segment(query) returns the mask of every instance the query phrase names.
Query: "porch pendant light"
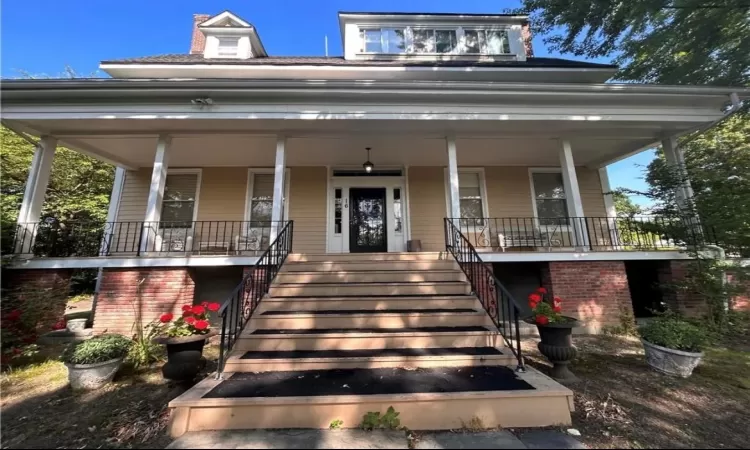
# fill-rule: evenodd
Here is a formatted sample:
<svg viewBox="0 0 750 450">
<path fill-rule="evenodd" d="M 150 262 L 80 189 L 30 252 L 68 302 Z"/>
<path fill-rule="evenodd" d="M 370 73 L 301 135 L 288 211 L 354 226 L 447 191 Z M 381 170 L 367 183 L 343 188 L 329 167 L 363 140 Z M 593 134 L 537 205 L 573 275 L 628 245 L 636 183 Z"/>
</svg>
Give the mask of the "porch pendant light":
<svg viewBox="0 0 750 450">
<path fill-rule="evenodd" d="M 370 160 L 370 152 L 371 148 L 370 147 L 366 147 L 367 155 L 367 160 L 363 165 L 364 170 L 368 173 L 369 173 L 373 170 L 374 166 L 374 165 Z"/>
</svg>

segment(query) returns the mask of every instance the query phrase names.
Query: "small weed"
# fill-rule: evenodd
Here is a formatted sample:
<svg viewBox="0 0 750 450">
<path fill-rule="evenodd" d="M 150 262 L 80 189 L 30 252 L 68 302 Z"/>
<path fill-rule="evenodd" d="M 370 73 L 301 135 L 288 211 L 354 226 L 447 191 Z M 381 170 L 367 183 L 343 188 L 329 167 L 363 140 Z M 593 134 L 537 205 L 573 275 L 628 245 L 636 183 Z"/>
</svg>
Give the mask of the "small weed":
<svg viewBox="0 0 750 450">
<path fill-rule="evenodd" d="M 344 422 L 343 421 L 339 419 L 332 420 L 329 426 L 329 429 L 334 430 L 340 429 L 342 426 Z"/>
<path fill-rule="evenodd" d="M 360 427 L 361 429 L 371 431 L 377 429 L 397 430 L 400 426 L 400 419 L 397 417 L 401 414 L 397 412 L 391 405 L 382 417 L 380 412 L 369 412 L 364 415 Z"/>
<path fill-rule="evenodd" d="M 619 325 L 615 326 L 610 326 L 604 327 L 603 331 L 605 334 L 617 336 L 639 336 L 637 325 L 631 309 L 625 306 L 620 306 L 619 321 Z"/>
<path fill-rule="evenodd" d="M 481 419 L 477 416 L 473 416 L 468 423 L 461 421 L 462 425 L 462 428 L 468 431 L 475 432 L 486 430 L 487 428 Z"/>
</svg>

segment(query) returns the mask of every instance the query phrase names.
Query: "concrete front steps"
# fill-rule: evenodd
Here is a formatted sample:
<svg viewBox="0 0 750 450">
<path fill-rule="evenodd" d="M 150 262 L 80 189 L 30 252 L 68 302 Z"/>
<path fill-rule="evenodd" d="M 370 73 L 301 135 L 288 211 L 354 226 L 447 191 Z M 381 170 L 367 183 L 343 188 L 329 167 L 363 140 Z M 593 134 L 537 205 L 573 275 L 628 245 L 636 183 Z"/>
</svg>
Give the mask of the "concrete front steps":
<svg viewBox="0 0 750 450">
<path fill-rule="evenodd" d="M 223 381 L 207 379 L 170 403 L 173 412 L 170 430 L 174 437 L 188 431 L 257 428 L 327 428 L 332 420 L 344 420 L 344 427 L 356 427 L 368 411 L 385 411 L 390 405 L 401 413 L 402 424 L 412 429 L 455 429 L 478 418 L 488 427 L 546 426 L 570 423 L 573 393 L 536 371 L 514 376 L 517 361 L 470 288 L 457 263 L 445 253 L 291 254 L 227 357 Z M 345 389 L 323 395 L 319 388 L 349 370 L 366 378 L 382 371 L 405 371 L 389 381 L 374 377 L 369 384 L 351 386 L 360 394 Z M 466 375 L 471 370 L 501 370 L 501 382 L 479 385 Z M 466 378 L 444 386 L 445 377 L 420 371 L 451 371 Z M 293 396 L 285 388 L 275 394 L 268 391 L 301 379 Z M 533 387 L 514 391 L 506 386 L 523 380 Z M 437 385 L 423 386 L 425 378 Z"/>
</svg>

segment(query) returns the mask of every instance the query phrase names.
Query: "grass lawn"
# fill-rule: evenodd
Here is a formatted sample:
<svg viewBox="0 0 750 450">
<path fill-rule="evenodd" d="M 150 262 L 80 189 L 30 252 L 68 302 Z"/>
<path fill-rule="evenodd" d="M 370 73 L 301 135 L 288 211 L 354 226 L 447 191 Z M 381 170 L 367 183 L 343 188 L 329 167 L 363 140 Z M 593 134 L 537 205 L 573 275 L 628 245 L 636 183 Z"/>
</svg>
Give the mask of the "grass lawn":
<svg viewBox="0 0 750 450">
<path fill-rule="evenodd" d="M 64 365 L 52 357 L 60 352 L 60 347 L 47 350 L 46 361 L 6 371 L 0 377 L 2 424 L 1 422 L 2 448 L 163 448 L 171 442 L 165 431 L 168 420 L 167 402 L 185 391 L 186 387 L 168 383 L 162 378 L 159 366 L 135 372 L 126 368 L 117 376 L 114 383 L 100 390 L 89 392 L 73 392 L 67 384 L 67 371 Z M 215 370 L 215 361 L 218 356 L 216 347 L 207 347 L 203 354 L 210 360 L 203 374 Z"/>
<path fill-rule="evenodd" d="M 689 379 L 679 379 L 666 376 L 651 370 L 645 361 L 640 341 L 634 338 L 610 336 L 575 336 L 574 341 L 579 350 L 579 357 L 571 366 L 572 371 L 580 378 L 579 382 L 566 385 L 575 392 L 575 411 L 572 425 L 583 434 L 579 439 L 592 448 L 747 448 L 747 433 L 750 414 L 750 336 L 741 336 L 706 350 L 703 362 Z M 527 339 L 523 344 L 532 365 L 544 371 L 547 363 L 536 349 L 537 339 Z"/>
</svg>

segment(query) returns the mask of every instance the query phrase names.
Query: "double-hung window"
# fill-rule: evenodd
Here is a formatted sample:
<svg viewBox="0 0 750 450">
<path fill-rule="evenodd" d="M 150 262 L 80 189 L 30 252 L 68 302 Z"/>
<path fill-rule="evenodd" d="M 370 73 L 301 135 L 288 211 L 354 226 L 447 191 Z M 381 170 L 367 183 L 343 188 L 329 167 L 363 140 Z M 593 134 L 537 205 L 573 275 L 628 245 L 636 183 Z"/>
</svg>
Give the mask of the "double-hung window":
<svg viewBox="0 0 750 450">
<path fill-rule="evenodd" d="M 239 48 L 239 38 L 237 37 L 225 36 L 227 37 L 221 36 L 223 37 L 218 37 L 218 44 L 217 55 L 220 57 L 225 57 L 230 58 L 238 56 Z"/>
<path fill-rule="evenodd" d="M 483 226 L 486 215 L 484 193 L 482 186 L 481 173 L 477 171 L 459 171 L 459 208 L 463 225 L 474 226 Z"/>
<path fill-rule="evenodd" d="M 416 53 L 451 53 L 455 51 L 457 47 L 457 34 L 455 29 L 437 29 L 415 28 L 412 32 L 413 39 L 412 41 L 413 51 Z"/>
<path fill-rule="evenodd" d="M 369 28 L 361 30 L 360 35 L 362 44 L 361 49 L 364 53 L 399 54 L 406 52 L 405 33 L 405 29 L 401 28 Z"/>
<path fill-rule="evenodd" d="M 160 228 L 191 228 L 194 220 L 195 207 L 199 178 L 199 173 L 186 173 L 184 174 L 168 174 L 166 179 L 164 193 L 161 210 L 161 219 L 159 225 Z"/>
<path fill-rule="evenodd" d="M 273 197 L 274 177 L 274 173 L 253 173 L 252 196 L 250 200 L 250 220 L 261 224 L 270 225 L 272 215 Z"/>
<path fill-rule="evenodd" d="M 464 35 L 464 52 L 467 54 L 486 54 L 490 55 L 511 54 L 508 34 L 506 30 L 465 29 L 463 33 Z"/>
<path fill-rule="evenodd" d="M 540 172 L 531 172 L 535 211 L 541 225 L 567 225 L 568 219 L 567 199 L 561 172 Z"/>
</svg>

